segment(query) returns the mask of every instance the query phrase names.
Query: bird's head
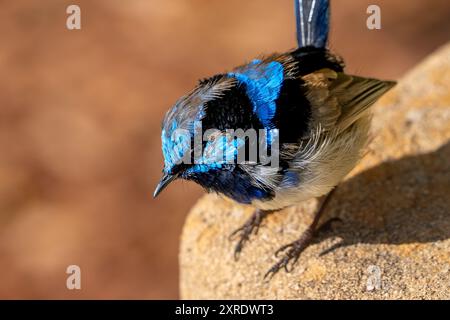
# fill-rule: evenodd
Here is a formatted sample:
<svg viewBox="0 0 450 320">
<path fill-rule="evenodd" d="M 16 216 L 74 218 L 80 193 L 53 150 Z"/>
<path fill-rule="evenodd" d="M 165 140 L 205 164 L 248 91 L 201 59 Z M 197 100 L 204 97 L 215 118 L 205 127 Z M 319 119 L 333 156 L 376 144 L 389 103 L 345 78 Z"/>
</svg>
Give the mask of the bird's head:
<svg viewBox="0 0 450 320">
<path fill-rule="evenodd" d="M 162 148 L 164 159 L 163 176 L 154 193 L 155 198 L 170 182 L 178 178 L 194 181 L 206 189 L 224 194 L 239 202 L 250 203 L 251 199 L 267 197 L 273 190 L 274 180 L 279 179 L 277 175 L 279 168 L 270 158 L 271 168 L 266 166 L 261 156 L 261 150 L 270 151 L 272 157 L 272 143 L 275 136 L 272 131 L 275 127 L 276 113 L 276 104 L 284 77 L 284 69 L 281 62 L 255 60 L 250 63 L 229 73 L 218 75 L 200 82 L 198 86 L 188 94 L 180 99 L 168 112 L 163 120 L 162 131 Z M 265 147 L 261 145 L 261 141 L 266 143 Z"/>
<path fill-rule="evenodd" d="M 218 151 L 225 149 L 225 145 L 233 142 L 227 141 L 223 132 L 218 129 L 216 121 L 211 121 L 211 105 L 213 101 L 218 102 L 225 96 L 230 89 L 236 86 L 236 80 L 224 75 L 200 81 L 199 85 L 189 93 L 178 100 L 175 104 L 167 113 L 163 121 L 161 138 L 164 161 L 163 176 L 156 188 L 154 194 L 154 198 L 174 180 L 178 178 L 193 180 L 208 188 L 207 183 L 202 184 L 202 176 L 213 171 L 224 173 L 232 167 L 222 163 L 223 158 L 218 158 L 222 154 Z"/>
</svg>

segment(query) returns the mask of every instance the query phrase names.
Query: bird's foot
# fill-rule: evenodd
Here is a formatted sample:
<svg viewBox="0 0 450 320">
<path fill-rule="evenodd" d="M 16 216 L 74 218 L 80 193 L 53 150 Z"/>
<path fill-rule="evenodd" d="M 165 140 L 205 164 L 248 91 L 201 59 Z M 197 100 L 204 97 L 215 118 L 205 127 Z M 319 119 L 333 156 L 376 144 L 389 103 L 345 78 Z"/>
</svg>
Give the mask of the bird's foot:
<svg viewBox="0 0 450 320">
<path fill-rule="evenodd" d="M 265 279 L 273 277 L 280 269 L 284 268 L 286 272 L 290 272 L 298 260 L 302 252 L 306 249 L 317 234 L 328 231 L 331 227 L 333 222 L 343 222 L 340 218 L 335 217 L 328 220 L 315 230 L 313 226 L 308 227 L 299 239 L 289 244 L 285 245 L 280 248 L 274 253 L 277 258 L 282 252 L 285 255 L 275 264 L 271 267 L 264 277 Z"/>
<path fill-rule="evenodd" d="M 283 252 L 283 257 L 275 264 L 268 270 L 264 277 L 265 279 L 273 277 L 280 269 L 284 268 L 288 272 L 292 271 L 293 267 L 298 260 L 301 254 L 308 246 L 313 238 L 314 234 L 314 229 L 310 227 L 301 235 L 299 239 L 289 244 L 285 245 L 280 248 L 274 253 L 277 258 Z"/>
<path fill-rule="evenodd" d="M 332 189 L 324 198 L 320 207 L 316 213 L 311 224 L 303 233 L 299 239 L 289 244 L 283 246 L 274 253 L 277 258 L 281 252 L 284 256 L 268 270 L 264 277 L 266 279 L 271 279 L 280 269 L 284 268 L 288 272 L 292 271 L 295 264 L 298 260 L 301 254 L 309 245 L 316 234 L 324 231 L 330 228 L 333 222 L 342 220 L 336 217 L 328 220 L 319 227 L 317 227 L 320 218 L 324 212 L 330 200 L 336 189 Z"/>
<path fill-rule="evenodd" d="M 230 240 L 232 240 L 236 237 L 240 237 L 235 247 L 234 256 L 236 260 L 239 258 L 239 255 L 243 248 L 245 244 L 249 239 L 252 234 L 257 234 L 260 226 L 265 217 L 273 211 L 268 211 L 257 209 L 252 216 L 239 228 L 233 232 L 230 236 Z"/>
</svg>

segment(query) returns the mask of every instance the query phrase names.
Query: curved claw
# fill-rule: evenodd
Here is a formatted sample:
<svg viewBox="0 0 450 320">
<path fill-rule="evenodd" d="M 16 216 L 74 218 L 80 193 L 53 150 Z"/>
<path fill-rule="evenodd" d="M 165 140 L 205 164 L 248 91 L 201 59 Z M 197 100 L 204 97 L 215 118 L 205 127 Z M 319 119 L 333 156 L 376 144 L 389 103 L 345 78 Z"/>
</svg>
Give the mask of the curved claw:
<svg viewBox="0 0 450 320">
<path fill-rule="evenodd" d="M 236 248 L 239 246 L 236 246 L 235 249 L 234 253 L 234 257 L 235 261 L 238 261 L 240 256 L 240 253 L 242 248 L 238 248 L 240 249 Z"/>
<path fill-rule="evenodd" d="M 230 242 L 231 241 L 234 240 L 237 234 L 244 230 L 245 226 L 241 226 L 241 227 L 235 230 L 230 234 L 228 238 Z"/>
<path fill-rule="evenodd" d="M 247 242 L 249 238 L 250 237 L 243 235 L 236 245 L 235 247 L 234 254 L 234 258 L 236 261 L 238 260 L 243 247 L 246 241 Z"/>
<path fill-rule="evenodd" d="M 264 276 L 263 280 L 268 280 L 270 281 L 273 277 L 279 270 L 279 268 L 275 265 L 273 266 L 268 270 Z"/>
<path fill-rule="evenodd" d="M 276 257 L 280 256 L 278 255 L 283 252 L 290 247 L 294 246 L 293 245 L 293 243 L 288 243 L 290 244 L 284 245 L 275 251 L 274 256 Z"/>
<path fill-rule="evenodd" d="M 293 272 L 292 271 L 294 266 L 298 259 L 299 258 L 295 258 L 294 262 L 292 264 L 290 269 L 289 267 L 289 263 L 292 257 L 286 256 L 285 257 L 275 264 L 268 270 L 264 276 L 264 279 L 268 279 L 270 275 L 270 279 L 282 268 L 284 268 L 287 273 Z"/>
</svg>

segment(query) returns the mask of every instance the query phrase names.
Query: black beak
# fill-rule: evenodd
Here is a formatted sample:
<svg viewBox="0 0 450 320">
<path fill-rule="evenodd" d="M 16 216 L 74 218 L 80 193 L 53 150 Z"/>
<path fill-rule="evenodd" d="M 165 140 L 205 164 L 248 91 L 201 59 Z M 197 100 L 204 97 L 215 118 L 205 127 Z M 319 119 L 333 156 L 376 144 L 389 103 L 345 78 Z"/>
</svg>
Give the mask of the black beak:
<svg viewBox="0 0 450 320">
<path fill-rule="evenodd" d="M 164 174 L 157 186 L 154 192 L 153 197 L 156 198 L 160 192 L 164 190 L 170 183 L 178 177 L 178 175 L 176 175 Z"/>
</svg>

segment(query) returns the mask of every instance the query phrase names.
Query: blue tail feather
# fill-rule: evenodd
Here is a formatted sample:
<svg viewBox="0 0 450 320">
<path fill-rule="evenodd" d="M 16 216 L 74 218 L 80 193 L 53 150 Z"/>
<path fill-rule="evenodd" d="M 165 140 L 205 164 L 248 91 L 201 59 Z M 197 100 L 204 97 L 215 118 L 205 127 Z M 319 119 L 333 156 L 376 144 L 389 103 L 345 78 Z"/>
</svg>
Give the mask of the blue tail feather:
<svg viewBox="0 0 450 320">
<path fill-rule="evenodd" d="M 297 29 L 297 39 L 299 47 L 313 46 L 319 48 L 323 48 L 327 45 L 329 26 L 329 0 L 295 0 L 295 6 Z"/>
</svg>

